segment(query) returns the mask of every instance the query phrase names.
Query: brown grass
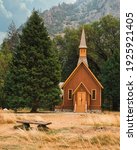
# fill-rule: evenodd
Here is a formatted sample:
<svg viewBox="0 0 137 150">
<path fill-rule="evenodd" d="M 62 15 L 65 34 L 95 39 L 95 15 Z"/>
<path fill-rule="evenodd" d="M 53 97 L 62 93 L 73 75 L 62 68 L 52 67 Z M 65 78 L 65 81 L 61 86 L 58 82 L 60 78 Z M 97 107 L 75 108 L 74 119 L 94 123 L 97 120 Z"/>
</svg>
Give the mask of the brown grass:
<svg viewBox="0 0 137 150">
<path fill-rule="evenodd" d="M 110 115 L 112 114 L 94 114 L 91 116 L 92 115 L 87 115 L 87 116 L 84 121 L 84 122 L 81 123 L 84 125 L 91 125 L 95 127 L 102 126 L 118 126 L 119 128 L 120 124 L 119 119 L 119 115 L 114 113 L 115 114 Z"/>
<path fill-rule="evenodd" d="M 8 112 L 5 112 L 1 110 L 0 111 L 0 124 L 8 124 L 15 123 L 16 122 L 16 118 L 14 114 L 7 111 Z"/>
<path fill-rule="evenodd" d="M 62 113 L 28 114 L 22 114 L 6 113 L 1 111 L 0 114 L 0 149 L 5 150 L 5 149 L 10 150 L 111 150 L 119 150 L 120 141 L 119 136 L 119 113 L 112 113 L 106 112 L 108 113 L 94 114 L 88 113 L 84 114 L 70 113 Z M 24 120 L 22 119 L 34 120 L 51 121 L 53 124 L 49 125 L 50 129 L 46 132 L 37 130 L 36 125 L 32 125 L 32 130 L 27 131 L 20 129 L 12 129 L 15 124 L 16 120 Z"/>
</svg>

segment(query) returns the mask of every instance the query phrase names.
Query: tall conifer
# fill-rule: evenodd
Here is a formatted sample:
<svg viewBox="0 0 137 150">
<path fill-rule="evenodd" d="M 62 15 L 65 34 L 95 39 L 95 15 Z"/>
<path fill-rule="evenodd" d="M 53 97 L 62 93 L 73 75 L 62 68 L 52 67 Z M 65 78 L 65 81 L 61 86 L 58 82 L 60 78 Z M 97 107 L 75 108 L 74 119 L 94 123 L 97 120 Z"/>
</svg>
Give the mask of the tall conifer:
<svg viewBox="0 0 137 150">
<path fill-rule="evenodd" d="M 20 37 L 20 43 L 18 47 L 15 51 L 13 55 L 13 59 L 11 65 L 10 64 L 10 69 L 5 86 L 5 90 L 6 96 L 8 100 L 9 106 L 13 108 L 26 107 L 30 107 L 33 109 L 30 111 L 34 112 L 40 107 L 46 107 L 47 105 L 51 108 L 54 108 L 55 105 L 59 103 L 60 99 L 59 98 L 60 91 L 58 85 L 58 84 L 60 80 L 60 66 L 58 60 L 58 56 L 55 49 L 53 46 L 52 42 L 49 37 L 45 26 L 43 21 L 39 15 L 37 11 L 34 10 L 31 15 L 22 31 L 22 35 Z"/>
</svg>

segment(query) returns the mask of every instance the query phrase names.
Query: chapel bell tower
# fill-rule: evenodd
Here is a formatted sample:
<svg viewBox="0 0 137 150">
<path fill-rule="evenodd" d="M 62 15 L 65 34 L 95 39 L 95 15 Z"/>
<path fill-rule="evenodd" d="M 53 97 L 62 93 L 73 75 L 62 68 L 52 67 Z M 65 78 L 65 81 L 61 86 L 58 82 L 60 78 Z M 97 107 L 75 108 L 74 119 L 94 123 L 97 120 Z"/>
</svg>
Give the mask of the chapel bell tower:
<svg viewBox="0 0 137 150">
<path fill-rule="evenodd" d="M 81 39 L 79 47 L 79 57 L 78 64 L 76 65 L 78 65 L 82 62 L 84 62 L 88 67 L 87 56 L 87 47 L 86 43 L 85 34 L 84 28 L 83 28 L 81 36 Z"/>
</svg>

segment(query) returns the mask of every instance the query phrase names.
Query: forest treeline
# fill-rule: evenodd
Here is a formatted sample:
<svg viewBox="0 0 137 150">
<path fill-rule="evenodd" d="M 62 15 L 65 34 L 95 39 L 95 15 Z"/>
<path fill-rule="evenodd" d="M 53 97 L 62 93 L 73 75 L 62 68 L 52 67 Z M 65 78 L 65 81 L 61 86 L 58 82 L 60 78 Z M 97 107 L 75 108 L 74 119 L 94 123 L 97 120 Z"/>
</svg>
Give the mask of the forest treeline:
<svg viewBox="0 0 137 150">
<path fill-rule="evenodd" d="M 99 80 L 104 87 L 102 98 L 103 102 L 102 104 L 102 108 L 108 108 L 114 110 L 119 110 L 120 100 L 120 23 L 119 19 L 113 17 L 109 15 L 102 18 L 98 21 L 96 21 L 90 24 L 86 24 L 81 26 L 77 29 L 65 29 L 64 34 L 55 36 L 53 39 L 50 38 L 46 28 L 43 21 L 38 12 L 34 10 L 29 18 L 26 23 L 23 29 L 21 34 L 19 34 L 13 21 L 8 28 L 8 37 L 4 39 L 3 43 L 1 44 L 0 51 L 0 107 L 5 108 L 5 107 L 15 109 L 26 107 L 31 108 L 31 111 L 34 112 L 39 108 L 47 108 L 54 111 L 55 106 L 61 103 L 62 101 L 60 97 L 61 92 L 58 85 L 61 81 L 63 82 L 67 78 L 77 65 L 79 54 L 79 47 L 81 32 L 84 25 L 86 36 L 87 48 L 87 56 L 89 67 Z"/>
</svg>

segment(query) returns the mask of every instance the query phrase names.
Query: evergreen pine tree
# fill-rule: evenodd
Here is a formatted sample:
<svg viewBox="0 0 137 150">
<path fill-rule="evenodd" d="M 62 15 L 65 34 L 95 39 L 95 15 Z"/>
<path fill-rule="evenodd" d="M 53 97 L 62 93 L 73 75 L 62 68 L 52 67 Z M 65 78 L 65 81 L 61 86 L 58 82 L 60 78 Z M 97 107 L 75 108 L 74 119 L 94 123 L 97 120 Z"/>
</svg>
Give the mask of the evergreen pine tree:
<svg viewBox="0 0 137 150">
<path fill-rule="evenodd" d="M 10 66 L 10 70 L 5 84 L 5 93 L 8 100 L 9 107 L 14 108 L 24 107 L 28 107 L 28 106 L 32 108 L 31 112 L 36 112 L 39 107 L 45 107 L 50 103 L 51 107 L 53 107 L 60 102 L 60 96 L 59 98 L 60 91 L 58 85 L 58 84 L 60 80 L 60 66 L 58 60 L 58 56 L 55 49 L 53 47 L 47 31 L 43 21 L 40 17 L 37 11 L 34 10 L 31 15 L 22 31 L 22 35 L 20 37 L 20 43 L 13 55 L 13 59 Z M 52 103 L 49 102 L 52 101 Z"/>
<path fill-rule="evenodd" d="M 120 58 L 119 51 L 116 50 L 112 57 L 111 57 L 107 60 L 103 66 L 101 74 L 102 83 L 104 86 L 104 98 L 108 101 L 111 106 L 112 103 L 112 109 L 115 110 L 119 110 L 120 108 Z"/>
<path fill-rule="evenodd" d="M 5 103 L 4 96 L 4 92 L 3 90 L 6 77 L 7 74 L 9 69 L 9 63 L 11 62 L 12 58 L 12 54 L 19 43 L 19 35 L 16 29 L 16 27 L 13 21 L 12 22 L 9 26 L 8 31 L 8 37 L 4 39 L 1 45 L 0 46 L 0 107 L 5 108 L 3 107 L 7 107 L 7 104 Z"/>
<path fill-rule="evenodd" d="M 19 34 L 16 28 L 16 26 L 14 22 L 12 21 L 8 28 L 8 37 L 7 41 L 9 48 L 9 49 L 12 53 L 14 50 L 14 48 L 15 50 L 19 42 Z"/>
</svg>

